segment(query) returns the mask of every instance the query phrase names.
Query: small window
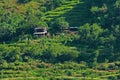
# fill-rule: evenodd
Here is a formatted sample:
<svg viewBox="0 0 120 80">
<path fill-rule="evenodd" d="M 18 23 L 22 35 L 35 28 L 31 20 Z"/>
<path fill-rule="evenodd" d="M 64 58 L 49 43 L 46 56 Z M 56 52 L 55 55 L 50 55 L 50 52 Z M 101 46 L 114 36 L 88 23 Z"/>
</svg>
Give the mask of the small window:
<svg viewBox="0 0 120 80">
<path fill-rule="evenodd" d="M 44 32 L 44 29 L 36 29 L 36 32 Z"/>
<path fill-rule="evenodd" d="M 78 27 L 70 27 L 69 30 L 72 31 L 78 31 Z"/>
</svg>

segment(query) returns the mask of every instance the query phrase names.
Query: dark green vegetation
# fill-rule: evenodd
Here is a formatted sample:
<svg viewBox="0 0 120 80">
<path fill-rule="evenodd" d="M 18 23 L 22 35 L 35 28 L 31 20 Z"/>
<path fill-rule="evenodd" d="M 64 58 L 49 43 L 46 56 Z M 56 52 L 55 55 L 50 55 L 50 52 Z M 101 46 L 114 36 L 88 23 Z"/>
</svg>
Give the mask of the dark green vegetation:
<svg viewBox="0 0 120 80">
<path fill-rule="evenodd" d="M 35 79 L 42 80 L 48 79 L 55 80 L 53 79 L 60 80 L 82 80 L 91 79 L 91 80 L 95 79 L 99 80 L 101 79 L 116 80 L 120 79 L 120 61 L 119 63 L 120 57 L 120 18 L 120 0 L 1 0 L 0 3 L 0 78 L 11 78 L 20 80 L 26 79 L 29 77 Z M 35 28 L 40 26 L 48 28 L 49 35 L 39 38 L 33 34 Z M 68 26 L 75 27 L 79 27 L 78 34 L 68 33 L 62 30 L 70 27 Z"/>
</svg>

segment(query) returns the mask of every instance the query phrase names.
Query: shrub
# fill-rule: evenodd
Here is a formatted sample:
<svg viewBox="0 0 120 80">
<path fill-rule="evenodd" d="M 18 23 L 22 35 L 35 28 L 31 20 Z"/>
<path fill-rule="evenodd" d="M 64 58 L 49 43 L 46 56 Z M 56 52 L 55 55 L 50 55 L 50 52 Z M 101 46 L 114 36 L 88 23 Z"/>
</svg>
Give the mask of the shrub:
<svg viewBox="0 0 120 80">
<path fill-rule="evenodd" d="M 108 80 L 118 80 L 116 76 L 110 76 L 109 75 Z"/>
<path fill-rule="evenodd" d="M 108 69 L 112 70 L 117 69 L 117 65 L 116 67 L 114 63 L 112 63 L 108 65 Z"/>
<path fill-rule="evenodd" d="M 100 70 L 107 70 L 108 69 L 108 65 L 102 64 L 100 64 L 97 69 Z"/>
<path fill-rule="evenodd" d="M 115 62 L 115 65 L 119 67 L 120 69 L 120 62 Z"/>
<path fill-rule="evenodd" d="M 66 72 L 67 76 L 73 76 L 74 74 L 75 73 L 71 70 L 67 70 Z"/>
</svg>

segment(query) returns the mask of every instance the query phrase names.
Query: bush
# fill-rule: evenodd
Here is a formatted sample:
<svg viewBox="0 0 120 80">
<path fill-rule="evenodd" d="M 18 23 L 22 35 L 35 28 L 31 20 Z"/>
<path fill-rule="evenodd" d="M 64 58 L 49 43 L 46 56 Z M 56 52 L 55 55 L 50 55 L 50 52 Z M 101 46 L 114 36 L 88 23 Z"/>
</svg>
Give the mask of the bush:
<svg viewBox="0 0 120 80">
<path fill-rule="evenodd" d="M 75 73 L 71 70 L 67 70 L 66 72 L 67 76 L 73 76 L 74 74 Z"/>
<path fill-rule="evenodd" d="M 108 69 L 112 70 L 117 69 L 119 68 L 113 63 L 111 63 L 108 65 Z"/>
<path fill-rule="evenodd" d="M 108 65 L 104 64 L 100 64 L 97 69 L 100 70 L 107 70 L 108 69 Z"/>
<path fill-rule="evenodd" d="M 110 76 L 109 75 L 108 80 L 118 80 L 116 76 Z"/>
<path fill-rule="evenodd" d="M 115 65 L 119 67 L 117 68 L 120 68 L 120 62 L 115 62 Z"/>
</svg>

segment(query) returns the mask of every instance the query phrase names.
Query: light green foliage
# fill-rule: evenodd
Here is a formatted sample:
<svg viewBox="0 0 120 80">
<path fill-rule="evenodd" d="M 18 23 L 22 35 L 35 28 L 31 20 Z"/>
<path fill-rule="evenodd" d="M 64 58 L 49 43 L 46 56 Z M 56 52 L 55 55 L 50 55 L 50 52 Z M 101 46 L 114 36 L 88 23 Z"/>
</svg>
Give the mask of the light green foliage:
<svg viewBox="0 0 120 80">
<path fill-rule="evenodd" d="M 95 24 L 92 25 L 88 24 L 83 25 L 85 26 L 81 26 L 79 31 L 80 37 L 80 41 L 82 41 L 86 43 L 93 42 L 91 43 L 96 42 L 100 39 L 99 38 L 101 35 L 103 31 L 103 30 L 99 25 Z"/>
<path fill-rule="evenodd" d="M 15 47 L 13 46 L 9 47 L 8 45 L 4 44 L 5 45 L 0 45 L 1 55 L 2 59 L 5 58 L 3 59 L 7 59 L 6 60 L 11 62 L 12 61 L 19 60 L 20 56 L 20 48 L 19 47 Z"/>
<path fill-rule="evenodd" d="M 120 8 L 120 0 L 116 0 L 115 4 L 117 8 Z"/>
<path fill-rule="evenodd" d="M 50 62 L 61 62 L 75 60 L 78 56 L 79 53 L 75 47 L 74 48 L 67 46 L 63 45 L 65 44 L 69 41 L 72 41 L 72 38 L 74 37 L 70 36 L 65 36 L 67 37 L 63 36 L 56 36 L 52 38 L 50 38 L 44 37 L 39 40 L 35 41 L 33 41 L 29 40 L 29 44 L 26 40 L 21 42 L 20 44 L 20 42 L 16 44 L 11 44 L 8 48 L 8 45 L 6 44 L 0 47 L 1 49 L 1 60 L 3 56 L 4 59 L 5 57 L 5 60 L 10 61 L 8 60 L 13 61 L 17 61 L 15 60 L 22 61 L 28 61 L 32 59 L 36 59 Z"/>
<path fill-rule="evenodd" d="M 99 12 L 100 11 L 98 7 L 97 6 L 93 6 L 91 9 L 91 10 L 94 14 L 94 12 Z"/>
</svg>

